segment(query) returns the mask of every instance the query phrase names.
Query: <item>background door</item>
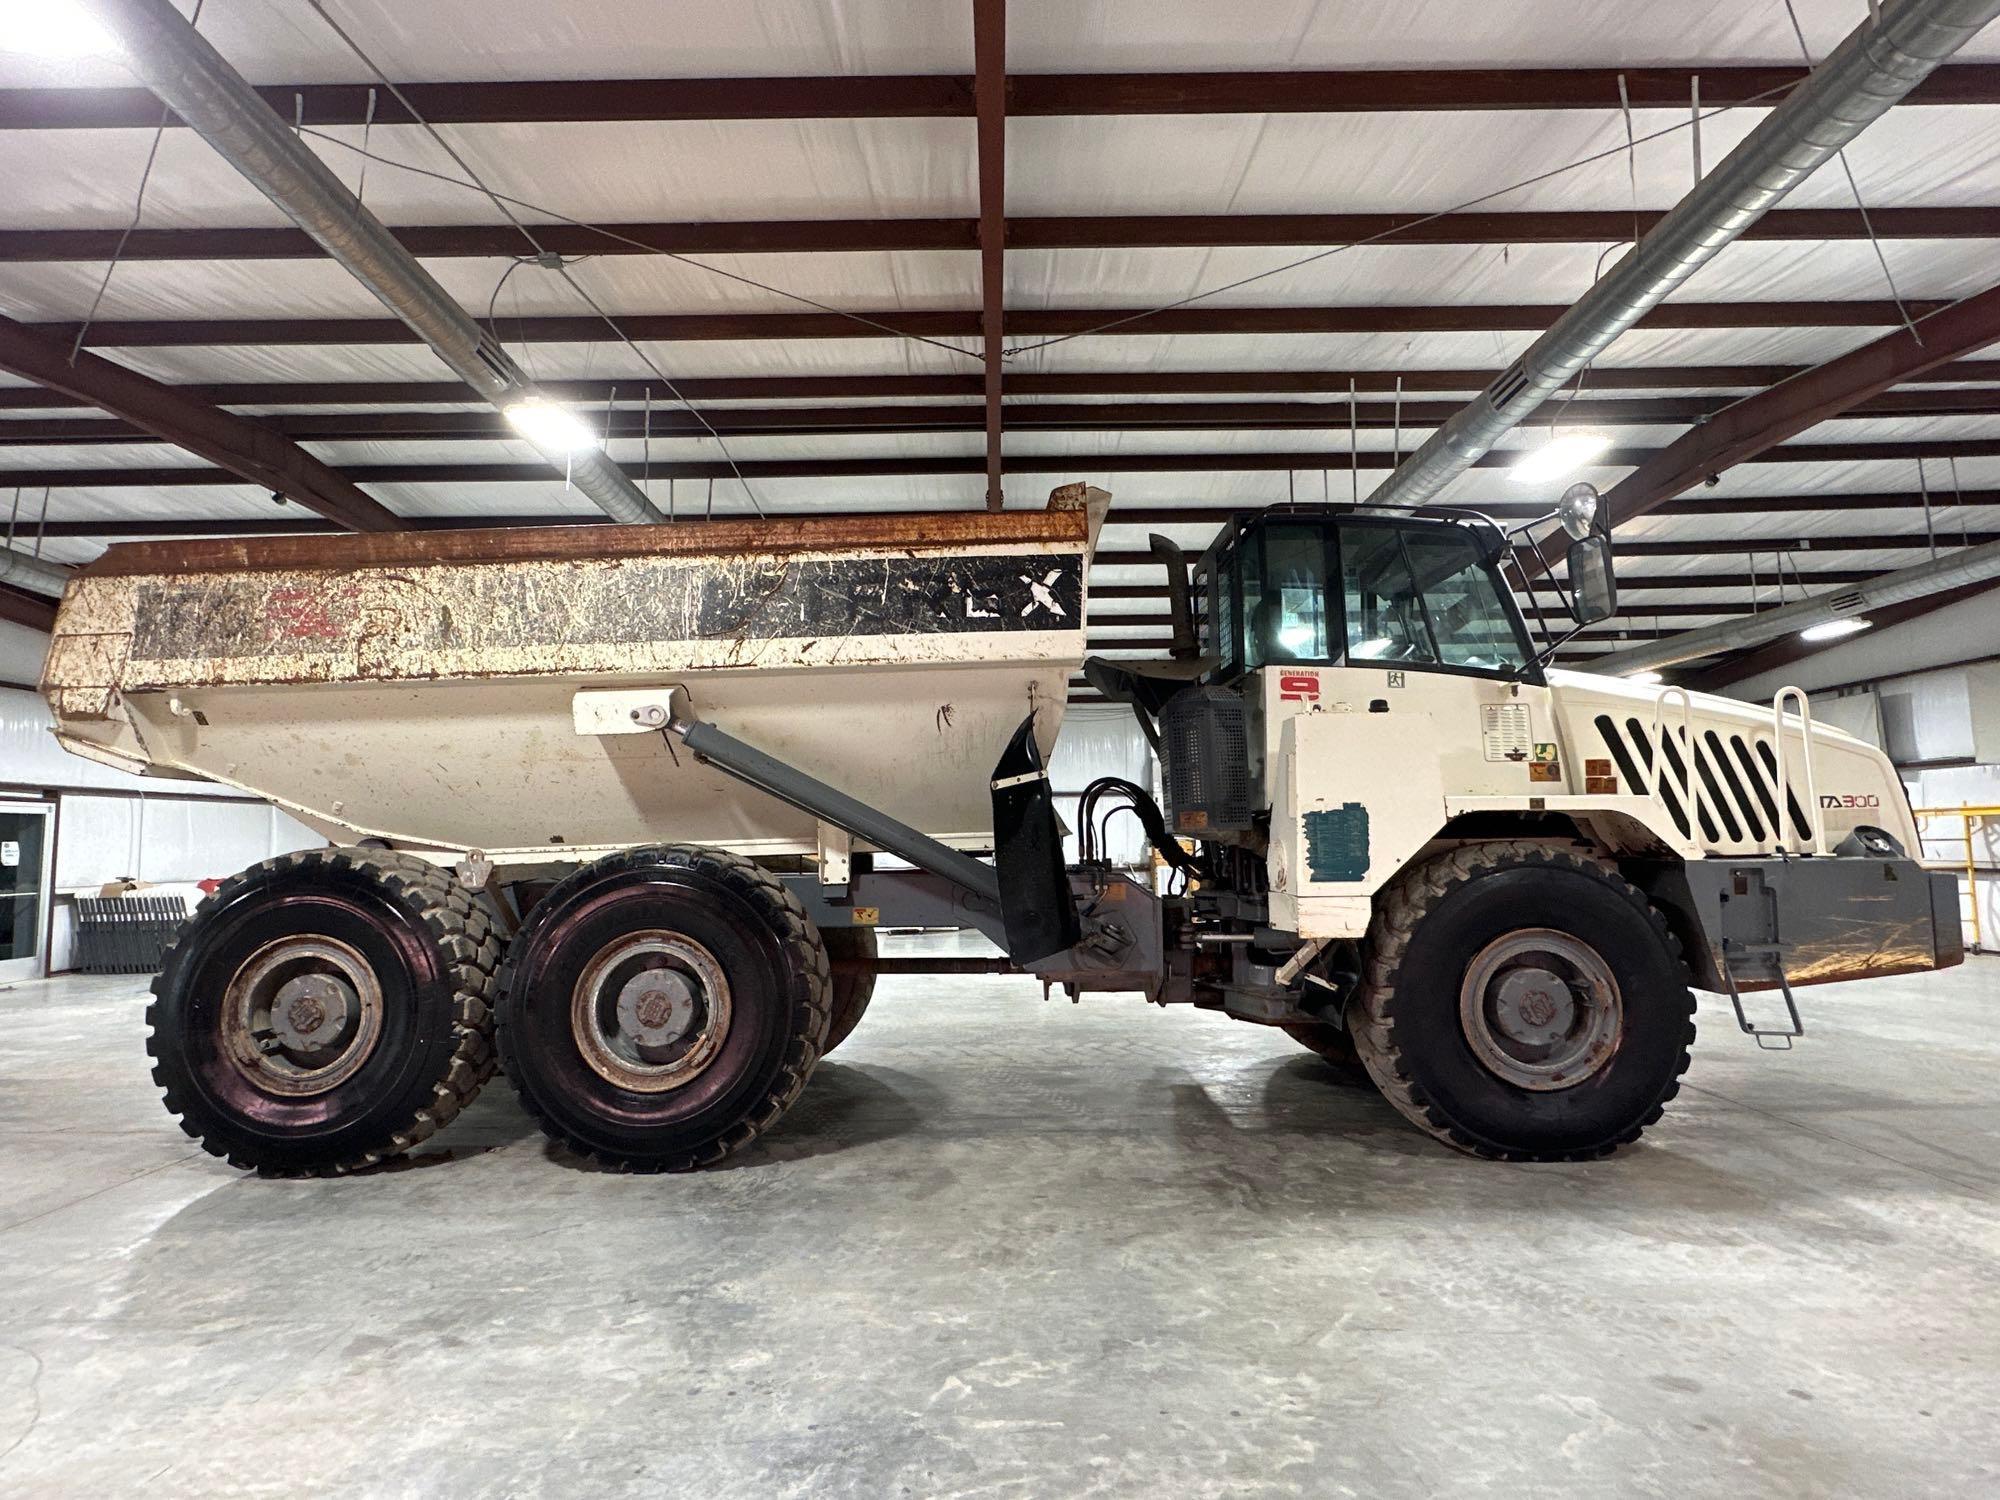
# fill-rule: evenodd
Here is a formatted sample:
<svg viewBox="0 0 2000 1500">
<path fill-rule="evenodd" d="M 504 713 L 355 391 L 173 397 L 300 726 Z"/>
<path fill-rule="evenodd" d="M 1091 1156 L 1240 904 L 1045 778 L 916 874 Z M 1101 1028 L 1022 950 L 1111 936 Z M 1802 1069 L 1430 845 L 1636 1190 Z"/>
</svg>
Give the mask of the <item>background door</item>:
<svg viewBox="0 0 2000 1500">
<path fill-rule="evenodd" d="M 0 802 L 0 982 L 38 977 L 44 970 L 44 945 L 49 896 L 49 831 L 51 810 L 46 804 Z"/>
</svg>

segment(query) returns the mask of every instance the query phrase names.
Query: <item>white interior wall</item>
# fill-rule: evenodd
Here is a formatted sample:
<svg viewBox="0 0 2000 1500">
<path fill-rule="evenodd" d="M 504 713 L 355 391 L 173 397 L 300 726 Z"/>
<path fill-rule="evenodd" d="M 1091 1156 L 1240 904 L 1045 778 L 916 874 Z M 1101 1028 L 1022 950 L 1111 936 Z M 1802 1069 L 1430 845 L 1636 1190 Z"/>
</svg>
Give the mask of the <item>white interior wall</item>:
<svg viewBox="0 0 2000 1500">
<path fill-rule="evenodd" d="M 50 638 L 46 633 L 10 621 L 0 620 L 0 684 L 30 685 L 37 681 Z"/>
<path fill-rule="evenodd" d="M 1049 767 L 1051 785 L 1060 815 L 1071 831 L 1065 840 L 1065 858 L 1073 862 L 1080 857 L 1077 829 L 1078 801 L 1084 788 L 1099 776 L 1118 776 L 1156 792 L 1152 753 L 1129 706 L 1121 704 L 1087 704 L 1069 706 Z M 1104 849 L 1114 864 L 1137 868 L 1151 863 L 1146 841 L 1136 817 L 1121 813 L 1109 821 Z M 1102 813 L 1115 804 L 1108 799 L 1099 805 Z"/>
<path fill-rule="evenodd" d="M 268 857 L 325 843 L 317 834 L 273 806 L 207 783 L 137 777 L 70 755 L 55 742 L 47 706 L 32 692 L 0 689 L 0 792 L 46 798 L 55 804 L 52 924 L 47 949 L 50 968 L 56 972 L 73 966 L 75 946 L 74 897 L 127 878 L 144 882 L 158 894 L 183 896 L 190 909 L 202 898 L 201 881 L 223 878 Z"/>
<path fill-rule="evenodd" d="M 1788 668 L 1749 679 L 1727 690 L 1735 697 L 1764 702 L 1787 680 L 1814 690 L 1815 715 L 1881 746 L 1895 760 L 1914 808 L 2000 807 L 2000 666 L 1988 662 L 1911 672 L 1911 665 L 1966 657 L 2000 649 L 2000 610 L 1989 600 L 1973 599 L 1895 628 L 1821 651 Z M 1973 822 L 1969 849 L 1978 874 L 1978 935 L 1981 951 L 2000 949 L 2000 817 Z M 1969 852 L 1965 821 L 1956 815 L 1920 819 L 1924 856 L 1938 868 L 1962 869 Z M 1961 908 L 1968 944 L 1973 940 L 1971 884 L 1961 877 Z"/>
</svg>

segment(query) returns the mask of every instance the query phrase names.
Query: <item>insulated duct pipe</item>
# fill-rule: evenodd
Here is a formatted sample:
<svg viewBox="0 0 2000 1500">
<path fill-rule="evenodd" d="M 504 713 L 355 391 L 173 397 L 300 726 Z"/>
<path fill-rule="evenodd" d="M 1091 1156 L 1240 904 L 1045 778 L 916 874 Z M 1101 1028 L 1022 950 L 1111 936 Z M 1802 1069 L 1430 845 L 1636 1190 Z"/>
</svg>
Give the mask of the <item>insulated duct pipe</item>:
<svg viewBox="0 0 2000 1500">
<path fill-rule="evenodd" d="M 1671 292 L 1965 44 L 2000 11 L 2000 0 L 1888 0 L 1878 20 L 1866 20 L 1628 252 L 1483 392 L 1446 422 L 1368 498 L 1371 504 L 1411 506 L 1428 502 Z"/>
<path fill-rule="evenodd" d="M 456 374 L 499 409 L 538 398 L 537 389 L 495 339 L 437 282 L 168 0 L 79 0 L 122 43 L 130 69 L 167 106 L 423 339 Z M 572 452 L 530 441 L 538 453 L 616 521 L 631 523 L 659 522 L 665 519 L 633 481 L 598 447 Z"/>
<path fill-rule="evenodd" d="M 60 597 L 73 574 L 69 567 L 47 562 L 19 551 L 11 546 L 0 546 L 0 583 L 37 593 Z"/>
<path fill-rule="evenodd" d="M 1885 574 L 1858 586 L 1827 592 L 1795 603 L 1722 624 L 1686 632 L 1652 644 L 1614 652 L 1589 664 L 1588 671 L 1613 676 L 1659 669 L 1704 656 L 1759 645 L 1791 633 L 1840 619 L 1976 584 L 2000 581 L 2000 541 L 1969 548 L 1913 567 Z"/>
</svg>

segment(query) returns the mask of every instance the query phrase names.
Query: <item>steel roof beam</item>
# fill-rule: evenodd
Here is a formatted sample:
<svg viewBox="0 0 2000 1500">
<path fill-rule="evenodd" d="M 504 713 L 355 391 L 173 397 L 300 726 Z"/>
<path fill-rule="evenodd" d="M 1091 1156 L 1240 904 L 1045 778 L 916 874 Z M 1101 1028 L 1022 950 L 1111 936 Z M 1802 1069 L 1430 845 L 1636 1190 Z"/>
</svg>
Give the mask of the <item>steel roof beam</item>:
<svg viewBox="0 0 2000 1500">
<path fill-rule="evenodd" d="M 1003 464 L 1003 372 L 1007 225 L 1005 214 L 1006 115 L 1007 111 L 1006 45 L 1007 0 L 972 0 L 975 67 L 976 161 L 979 200 L 978 241 L 981 264 L 981 305 L 980 316 L 986 504 L 991 512 L 1004 509 Z"/>
<path fill-rule="evenodd" d="M 351 481 L 266 424 L 198 401 L 184 392 L 86 352 L 71 358 L 71 349 L 0 317 L 0 368 L 114 413 L 133 426 L 219 465 L 232 482 L 245 482 L 287 496 L 332 521 L 356 531 L 399 530 L 401 521 Z"/>
<path fill-rule="evenodd" d="M 1334 245 L 1392 236 L 1387 245 L 1603 244 L 1630 238 L 1635 218 L 1629 211 L 1553 211 L 1549 212 L 1470 212 L 1433 216 L 1402 214 L 1284 214 L 1014 217 L 1005 219 L 1001 236 L 1008 249 L 1185 248 Z M 617 238 L 577 224 L 535 225 L 536 237 L 548 251 L 568 255 L 827 253 L 979 250 L 980 218 L 882 218 L 766 221 L 652 222 L 607 224 Z M 238 227 L 138 228 L 129 234 L 114 228 L 0 229 L 0 263 L 104 261 L 122 248 L 121 259 L 134 262 L 316 259 L 324 253 L 311 237 L 296 228 Z M 1858 210 L 1776 209 L 1746 233 L 1744 239 L 1795 242 L 1865 240 L 1869 223 L 1881 239 L 2000 239 L 2000 206 L 1874 208 L 1865 224 Z M 425 258 L 512 257 L 521 249 L 520 235 L 511 225 L 392 225 L 392 232 L 410 253 Z M 1638 216 L 1643 231 L 1663 215 L 1651 210 Z"/>
<path fill-rule="evenodd" d="M 1610 110 L 1617 106 L 1621 76 L 1634 107 L 1684 110 L 1697 74 L 1705 104 L 1739 104 L 1788 89 L 1807 76 L 1801 67 L 1699 65 L 1685 67 L 1404 70 L 1397 69 L 1014 75 L 1008 81 L 1008 112 L 1020 116 L 1438 112 L 1460 110 Z M 518 124 L 682 120 L 968 118 L 975 115 L 973 78 L 966 75 L 889 75 L 885 76 L 543 80 L 401 83 L 412 104 L 435 124 Z M 160 119 L 157 99 L 137 88 L 18 88 L 0 90 L 0 129 L 152 128 Z M 369 118 L 371 89 L 366 84 L 276 83 L 257 90 L 288 121 L 297 105 L 305 125 L 360 125 Z M 2000 105 L 2000 64 L 1962 63 L 1940 67 L 1908 96 L 1908 104 Z M 376 99 L 375 125 L 409 123 L 393 97 Z"/>
<path fill-rule="evenodd" d="M 625 407 L 596 422 L 611 437 L 699 437 L 712 430 L 728 435 L 749 434 L 959 432 L 984 430 L 986 414 L 978 404 L 722 407 L 704 413 L 705 421 L 677 408 L 648 414 Z M 1238 430 L 1339 432 L 1351 426 L 1348 402 L 1037 402 L 1014 400 L 1003 406 L 1007 426 L 1020 430 L 1088 432 Z M 374 412 L 281 414 L 258 418 L 263 425 L 296 439 L 327 441 L 390 439 L 446 441 L 505 440 L 513 431 L 497 413 L 452 410 L 395 410 Z M 1692 396 L 1566 402 L 1555 424 L 1606 427 L 1662 425 L 1707 421 L 1739 398 Z M 1897 399 L 1868 402 L 1828 415 L 1827 421 L 1884 417 L 2000 414 L 2000 389 L 1971 388 L 1891 393 Z M 43 417 L 0 420 L 0 446 L 49 443 L 106 444 L 147 441 L 154 435 L 125 421 L 96 418 Z M 1369 431 L 1422 431 L 1446 419 L 1457 405 L 1442 401 L 1371 402 L 1355 404 L 1351 425 Z"/>
<path fill-rule="evenodd" d="M 1741 462 L 1752 461 L 1774 446 L 1887 391 L 1904 379 L 1966 356 L 2000 340 L 2000 286 L 1968 298 L 1918 323 L 1915 336 L 1903 328 L 1761 393 L 1735 403 L 1691 429 L 1618 482 L 1604 497 L 1602 515 L 1613 528 Z"/>
<path fill-rule="evenodd" d="M 1494 376 L 1491 370 L 1419 368 L 1408 370 L 1222 370 L 1210 371 L 1016 372 L 1009 377 L 1009 389 L 1023 396 L 1210 395 L 1346 395 L 1351 386 L 1367 395 L 1393 391 L 1400 380 L 1404 393 L 1477 390 Z M 781 400 L 980 396 L 981 377 L 970 375 L 900 375 L 688 377 L 675 385 L 690 401 Z M 174 388 L 212 404 L 265 406 L 477 404 L 482 400 L 469 387 L 454 381 L 203 382 Z M 1597 367 L 1589 380 L 1593 390 L 1645 391 L 1764 388 L 1803 372 L 1803 366 L 1690 365 Z M 560 398 L 599 405 L 617 396 L 623 404 L 671 401 L 672 395 L 658 381 L 548 380 L 543 389 Z M 2000 381 L 2000 361 L 1962 361 L 1910 377 L 1909 385 Z M 56 410 L 88 405 L 67 395 L 34 387 L 0 387 L 0 410 Z M 1889 415 L 1897 402 L 1908 403 L 1904 414 L 1933 415 L 1942 401 L 1984 399 L 1984 392 L 1890 392 L 1873 400 Z"/>
<path fill-rule="evenodd" d="M 1116 329 L 1119 337 L 1188 334 L 1400 334 L 1477 331 L 1528 332 L 1545 328 L 1569 309 L 1552 304 L 1447 304 L 1308 307 L 1183 307 L 1133 318 Z M 884 325 L 907 335 L 973 341 L 982 337 L 981 311 L 870 309 L 852 315 L 818 312 L 750 312 L 619 315 L 624 334 L 638 341 L 884 339 Z M 147 347 L 419 344 L 424 337 L 398 319 L 348 318 L 105 320 L 91 324 L 86 347 Z M 1637 321 L 1639 327 L 1661 330 L 1900 326 L 1903 312 L 1890 299 L 1663 303 Z M 532 316 L 499 320 L 509 342 L 619 343 L 619 335 L 594 316 Z M 1006 324 L 1019 336 L 1085 335 L 1138 309 L 1108 308 L 1012 310 Z M 1905 303 L 1911 317 L 1926 317 L 1947 305 L 1933 300 Z M 76 324 L 34 324 L 49 337 L 74 338 Z"/>
<path fill-rule="evenodd" d="M 1249 472 L 1345 470 L 1352 461 L 1346 449 L 1278 452 L 1108 453 L 1065 455 L 1020 455 L 1008 463 L 1010 473 L 1085 477 L 1097 473 Z M 946 456 L 777 459 L 652 462 L 650 473 L 655 479 L 762 478 L 916 477 L 984 474 L 984 457 Z M 2000 437 L 1961 439 L 1788 444 L 1751 457 L 1752 463 L 1847 463 L 1877 459 L 1936 459 L 2000 457 Z M 0 470 L 0 484 L 77 488 L 227 485 L 242 481 L 220 469 L 136 467 Z M 551 478 L 545 469 L 531 464 L 488 462 L 480 463 L 398 463 L 345 466 L 348 477 L 362 483 L 422 483 L 541 482 Z M 1604 467 L 1636 467 L 1661 450 L 1642 446 L 1609 449 L 1600 459 Z M 1393 455 L 1385 451 L 1362 451 L 1355 466 L 1371 472 L 1393 468 Z M 1519 455 L 1510 450 L 1495 450 L 1479 460 L 1478 469 L 1504 468 Z M 636 475 L 639 464 L 624 465 Z"/>
</svg>

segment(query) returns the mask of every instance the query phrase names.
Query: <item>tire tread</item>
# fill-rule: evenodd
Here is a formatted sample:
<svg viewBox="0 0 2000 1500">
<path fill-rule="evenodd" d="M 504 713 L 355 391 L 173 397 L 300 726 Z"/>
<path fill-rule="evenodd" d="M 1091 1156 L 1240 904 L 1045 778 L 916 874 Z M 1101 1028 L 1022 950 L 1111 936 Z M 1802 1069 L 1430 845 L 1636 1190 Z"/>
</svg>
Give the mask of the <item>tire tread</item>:
<svg viewBox="0 0 2000 1500">
<path fill-rule="evenodd" d="M 1662 913 L 1607 860 L 1561 845 L 1525 839 L 1471 843 L 1446 850 L 1408 869 L 1378 895 L 1368 937 L 1362 982 L 1349 1003 L 1347 1017 L 1357 1056 L 1382 1094 L 1400 1114 L 1431 1136 L 1467 1154 L 1508 1163 L 1598 1160 L 1639 1139 L 1677 1094 L 1695 1036 L 1692 979 L 1679 942 Z M 1452 1120 L 1413 1079 L 1397 1040 L 1397 985 L 1403 960 L 1422 920 L 1454 890 L 1485 875 L 1523 866 L 1564 869 L 1592 877 L 1623 898 L 1654 930 L 1680 976 L 1679 996 L 1685 1034 L 1672 1081 L 1645 1116 L 1613 1139 L 1584 1150 L 1542 1151 L 1500 1148 L 1475 1137 Z"/>
<path fill-rule="evenodd" d="M 150 987 L 155 999 L 147 1006 L 148 1054 L 157 1061 L 152 1074 L 182 1130 L 206 1150 L 237 1167 L 271 1177 L 338 1176 L 373 1167 L 405 1153 L 440 1130 L 468 1106 L 496 1069 L 492 1003 L 504 945 L 470 892 L 446 868 L 398 851 L 333 847 L 306 850 L 267 859 L 223 881 L 176 930 Z M 296 870 L 323 867 L 365 872 L 429 930 L 455 979 L 453 1047 L 432 1084 L 429 1099 L 411 1111 L 408 1121 L 386 1131 L 379 1141 L 328 1163 L 296 1167 L 260 1162 L 207 1137 L 157 1065 L 161 1049 L 159 999 L 184 940 L 208 917 L 248 886 Z"/>
</svg>

